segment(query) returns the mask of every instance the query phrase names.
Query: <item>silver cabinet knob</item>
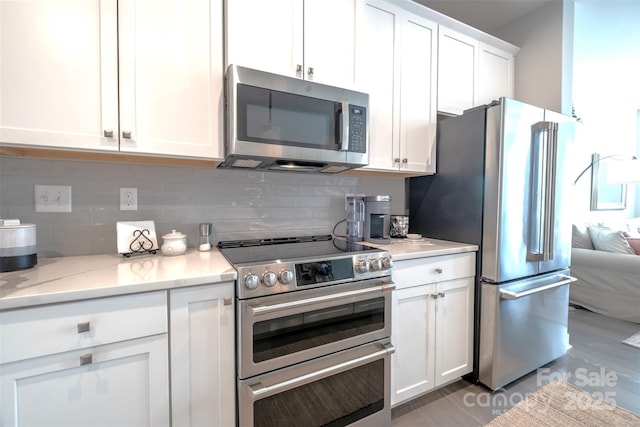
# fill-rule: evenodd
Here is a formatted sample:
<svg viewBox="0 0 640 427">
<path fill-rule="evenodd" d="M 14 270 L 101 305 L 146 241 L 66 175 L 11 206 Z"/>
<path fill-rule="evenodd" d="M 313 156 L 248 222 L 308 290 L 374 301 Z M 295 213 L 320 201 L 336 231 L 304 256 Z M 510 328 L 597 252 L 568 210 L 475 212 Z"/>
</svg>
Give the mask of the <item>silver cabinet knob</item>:
<svg viewBox="0 0 640 427">
<path fill-rule="evenodd" d="M 301 64 L 297 64 L 296 67 L 296 73 L 302 73 L 303 68 Z"/>
<path fill-rule="evenodd" d="M 113 138 L 114 134 L 113 130 L 104 130 L 103 133 L 104 137 L 107 138 Z"/>
<path fill-rule="evenodd" d="M 435 269 L 435 272 L 439 274 L 442 274 L 443 271 L 442 268 L 439 267 Z"/>
<path fill-rule="evenodd" d="M 275 273 L 270 271 L 268 271 L 262 274 L 262 282 L 265 286 L 270 287 L 274 286 L 277 282 L 277 277 Z"/>
<path fill-rule="evenodd" d="M 445 297 L 445 293 L 443 292 L 438 292 L 438 297 L 443 298 Z"/>
<path fill-rule="evenodd" d="M 432 299 L 436 299 L 438 298 L 438 294 L 434 293 L 430 295 Z"/>
<path fill-rule="evenodd" d="M 402 161 L 403 164 L 407 164 L 408 163 L 408 159 L 407 158 L 403 158 Z"/>
<path fill-rule="evenodd" d="M 233 299 L 231 298 L 224 298 L 223 303 L 226 306 L 232 305 L 233 301 Z"/>
<path fill-rule="evenodd" d="M 123 139 L 131 139 L 132 136 L 131 131 L 123 131 L 122 134 Z"/>
<path fill-rule="evenodd" d="M 394 163 L 400 163 L 400 158 L 394 158 Z"/>
<path fill-rule="evenodd" d="M 77 331 L 78 333 L 82 333 L 89 332 L 90 330 L 90 322 L 83 322 L 77 324 Z"/>
<path fill-rule="evenodd" d="M 81 366 L 84 365 L 92 364 L 92 354 L 88 354 L 80 356 L 80 364 Z"/>
<path fill-rule="evenodd" d="M 312 67 L 308 67 L 308 74 L 309 76 L 313 76 L 314 74 L 314 68 Z"/>
</svg>

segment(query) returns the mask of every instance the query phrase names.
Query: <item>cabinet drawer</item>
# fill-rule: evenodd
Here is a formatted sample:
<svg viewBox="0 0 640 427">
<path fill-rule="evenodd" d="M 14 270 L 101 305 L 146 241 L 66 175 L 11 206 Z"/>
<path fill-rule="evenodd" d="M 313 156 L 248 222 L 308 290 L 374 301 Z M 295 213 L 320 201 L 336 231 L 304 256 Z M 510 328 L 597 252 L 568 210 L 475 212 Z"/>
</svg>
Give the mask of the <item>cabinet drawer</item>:
<svg viewBox="0 0 640 427">
<path fill-rule="evenodd" d="M 398 261 L 394 262 L 394 264 L 392 276 L 397 288 L 402 288 L 439 282 L 473 276 L 475 275 L 475 252 L 464 253 Z"/>
<path fill-rule="evenodd" d="M 4 363 L 121 341 L 153 335 L 167 332 L 167 300 L 166 291 L 155 292 L 96 299 L 0 312 L 0 363 Z"/>
</svg>

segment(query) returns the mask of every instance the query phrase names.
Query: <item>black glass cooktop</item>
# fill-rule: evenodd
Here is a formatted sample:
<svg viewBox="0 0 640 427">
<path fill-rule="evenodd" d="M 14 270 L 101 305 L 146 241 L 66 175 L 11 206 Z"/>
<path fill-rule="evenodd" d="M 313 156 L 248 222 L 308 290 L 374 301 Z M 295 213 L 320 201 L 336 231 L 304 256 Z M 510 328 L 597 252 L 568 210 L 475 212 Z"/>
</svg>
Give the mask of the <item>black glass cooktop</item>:
<svg viewBox="0 0 640 427">
<path fill-rule="evenodd" d="M 362 244 L 334 238 L 330 235 L 323 235 L 319 236 L 308 236 L 265 239 L 226 241 L 218 242 L 217 246 L 226 258 L 234 265 L 248 263 L 271 262 L 277 260 L 286 261 L 296 259 L 311 259 L 337 255 L 379 251 L 380 249 Z"/>
</svg>

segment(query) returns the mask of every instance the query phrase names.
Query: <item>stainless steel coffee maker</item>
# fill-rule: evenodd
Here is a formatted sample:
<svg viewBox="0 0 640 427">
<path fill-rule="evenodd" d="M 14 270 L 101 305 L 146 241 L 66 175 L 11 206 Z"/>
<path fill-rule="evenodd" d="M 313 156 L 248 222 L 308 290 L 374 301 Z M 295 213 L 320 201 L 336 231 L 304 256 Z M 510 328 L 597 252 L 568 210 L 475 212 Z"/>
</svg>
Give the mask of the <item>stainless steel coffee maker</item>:
<svg viewBox="0 0 640 427">
<path fill-rule="evenodd" d="M 379 195 L 375 196 L 368 196 L 364 197 L 365 207 L 364 234 L 364 240 L 374 243 L 386 244 L 390 243 L 390 223 L 391 197 L 387 195 Z"/>
</svg>

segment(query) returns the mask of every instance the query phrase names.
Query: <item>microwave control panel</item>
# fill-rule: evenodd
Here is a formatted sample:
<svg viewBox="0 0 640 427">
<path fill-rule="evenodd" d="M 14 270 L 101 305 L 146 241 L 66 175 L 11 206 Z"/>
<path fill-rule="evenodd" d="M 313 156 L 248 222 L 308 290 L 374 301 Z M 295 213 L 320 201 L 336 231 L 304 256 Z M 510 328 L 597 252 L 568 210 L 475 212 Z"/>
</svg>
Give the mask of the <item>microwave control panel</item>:
<svg viewBox="0 0 640 427">
<path fill-rule="evenodd" d="M 366 108 L 353 105 L 349 105 L 349 151 L 351 152 L 366 153 Z"/>
</svg>

